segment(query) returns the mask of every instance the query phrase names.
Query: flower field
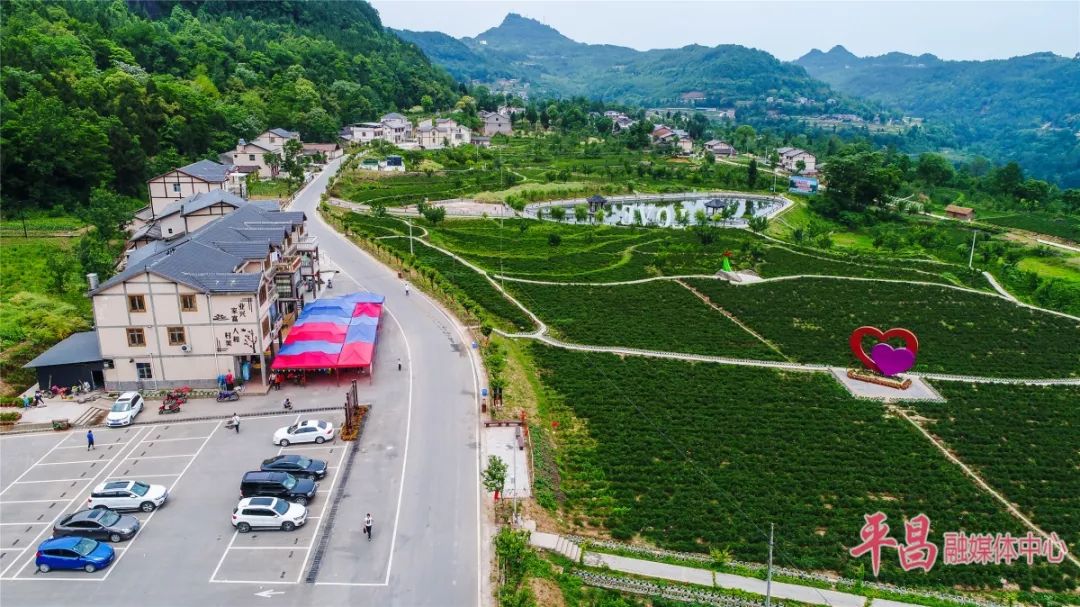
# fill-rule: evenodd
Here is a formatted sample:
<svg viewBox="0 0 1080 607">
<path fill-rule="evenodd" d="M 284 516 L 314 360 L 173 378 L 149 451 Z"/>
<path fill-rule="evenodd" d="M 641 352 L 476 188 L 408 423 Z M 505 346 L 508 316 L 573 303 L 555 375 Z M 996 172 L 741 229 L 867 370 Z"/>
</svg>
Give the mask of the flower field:
<svg viewBox="0 0 1080 607">
<path fill-rule="evenodd" d="M 613 346 L 759 359 L 783 360 L 778 354 L 722 314 L 709 307 L 685 288 L 673 282 L 662 281 L 642 284 L 598 287 L 538 285 L 523 283 L 506 283 L 506 287 L 527 307 L 547 323 L 554 332 L 572 342 L 594 345 Z"/>
<path fill-rule="evenodd" d="M 843 365 L 857 364 L 846 343 L 850 332 L 861 325 L 872 325 L 881 328 L 906 327 L 919 337 L 920 348 L 915 371 L 987 376 L 1041 378 L 1080 376 L 1080 326 L 1073 320 L 1017 306 L 1001 298 L 931 286 L 810 278 L 736 287 L 720 281 L 691 280 L 692 285 L 799 361 Z"/>
<path fill-rule="evenodd" d="M 973 385 L 940 383 L 937 389 L 948 401 L 944 403 L 923 402 L 913 405 L 919 415 L 929 419 L 927 429 L 942 439 L 964 461 L 975 468 L 988 483 L 1004 495 L 1045 530 L 1057 532 L 1068 544 L 1074 554 L 1080 547 L 1080 431 L 1080 386 L 1050 386 Z"/>
<path fill-rule="evenodd" d="M 570 512 L 578 519 L 603 526 L 617 539 L 641 538 L 669 549 L 702 552 L 726 546 L 737 559 L 762 562 L 766 559 L 768 524 L 776 523 L 778 564 L 804 569 L 825 569 L 856 577 L 856 563 L 869 568 L 868 559 L 853 560 L 846 549 L 857 544 L 864 514 L 884 511 L 902 542 L 902 518 L 925 512 L 933 522 L 931 539 L 940 543 L 944 530 L 1020 533 L 1021 527 L 904 421 L 884 414 L 880 403 L 853 400 L 828 376 L 574 352 L 535 344 L 529 349 L 549 393 L 547 415 L 559 425 L 550 431 L 559 449 L 558 461 Z M 930 573 L 905 573 L 898 567 L 895 551 L 885 550 L 880 580 L 910 585 L 949 584 L 999 586 L 1001 577 L 1026 586 L 1062 589 L 1076 583 L 1062 576 L 1063 569 L 1046 566 L 936 566 Z M 585 428 L 586 437 L 575 435 L 574 427 Z"/>
</svg>

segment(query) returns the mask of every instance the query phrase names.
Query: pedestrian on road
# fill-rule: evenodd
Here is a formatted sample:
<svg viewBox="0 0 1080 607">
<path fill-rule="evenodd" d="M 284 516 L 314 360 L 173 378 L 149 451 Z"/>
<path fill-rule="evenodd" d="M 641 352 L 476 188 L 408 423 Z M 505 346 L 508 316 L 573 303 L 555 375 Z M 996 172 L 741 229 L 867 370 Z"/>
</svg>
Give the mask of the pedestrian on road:
<svg viewBox="0 0 1080 607">
<path fill-rule="evenodd" d="M 409 294 L 409 290 L 410 286 L 408 282 L 406 281 L 403 283 L 404 287 L 405 295 L 408 296 Z"/>
<path fill-rule="evenodd" d="M 292 408 L 292 404 L 290 399 L 289 398 L 285 398 L 283 402 L 283 405 L 284 409 L 290 409 Z"/>
<path fill-rule="evenodd" d="M 234 414 L 231 419 L 232 428 L 234 429 L 237 434 L 239 433 L 240 419 L 238 415 L 234 411 Z"/>
<path fill-rule="evenodd" d="M 400 357 L 397 360 L 397 367 L 400 372 L 402 369 L 402 361 Z"/>
<path fill-rule="evenodd" d="M 95 439 L 92 430 L 88 430 L 86 437 L 88 445 L 87 451 L 95 449 Z"/>
<path fill-rule="evenodd" d="M 364 532 L 367 536 L 370 542 L 372 538 L 372 533 L 373 519 L 371 514 L 367 512 L 364 522 Z"/>
</svg>

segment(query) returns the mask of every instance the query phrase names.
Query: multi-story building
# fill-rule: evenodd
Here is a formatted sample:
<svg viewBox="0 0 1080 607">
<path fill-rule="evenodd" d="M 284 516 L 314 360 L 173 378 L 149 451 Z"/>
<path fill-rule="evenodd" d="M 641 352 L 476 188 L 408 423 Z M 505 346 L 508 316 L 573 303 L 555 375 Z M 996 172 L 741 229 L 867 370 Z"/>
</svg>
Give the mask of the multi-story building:
<svg viewBox="0 0 1080 607">
<path fill-rule="evenodd" d="M 256 141 L 248 141 L 239 138 L 236 148 L 231 155 L 232 164 L 236 167 L 246 169 L 246 174 L 255 174 L 261 179 L 270 179 L 276 177 L 280 168 L 280 164 L 272 165 L 268 160 L 268 156 L 274 155 L 281 156 L 281 149 L 276 150 Z"/>
<path fill-rule="evenodd" d="M 781 147 L 776 150 L 779 157 L 780 166 L 787 171 L 793 173 L 798 172 L 805 175 L 811 175 L 816 174 L 816 157 L 812 154 L 802 149 L 789 147 Z M 798 165 L 801 160 L 804 165 L 800 172 Z"/>
<path fill-rule="evenodd" d="M 109 390 L 176 387 L 180 386 L 213 387 L 219 376 L 229 373 L 265 385 L 267 368 L 279 348 L 282 327 L 289 324 L 304 300 L 315 295 L 307 289 L 318 275 L 318 244 L 306 235 L 304 213 L 280 211 L 275 203 L 252 202 L 208 223 L 178 239 L 138 249 L 131 254 L 124 270 L 91 290 L 96 330 L 105 367 L 104 380 Z"/>
<path fill-rule="evenodd" d="M 417 144 L 425 149 L 438 149 L 444 147 L 454 147 L 471 142 L 471 130 L 457 123 L 452 119 L 446 119 L 438 118 L 433 123 L 429 120 L 422 122 L 416 130 L 416 136 Z"/>
<path fill-rule="evenodd" d="M 403 143 L 412 138 L 413 132 L 412 123 L 404 115 L 397 113 L 390 113 L 380 117 L 380 122 L 383 126 L 383 139 L 391 143 L 398 144 Z"/>
<path fill-rule="evenodd" d="M 503 114 L 495 112 L 480 112 L 479 116 L 483 122 L 482 134 L 489 137 L 498 134 L 511 135 L 513 130 L 510 115 Z"/>
<path fill-rule="evenodd" d="M 254 142 L 269 150 L 280 154 L 283 150 L 286 142 L 294 139 L 300 141 L 300 133 L 280 128 L 274 128 L 266 131 L 255 138 Z"/>
<path fill-rule="evenodd" d="M 231 166 L 208 160 L 201 160 L 150 179 L 147 183 L 150 201 L 150 205 L 136 213 L 136 221 L 146 222 L 158 216 L 164 208 L 171 204 L 199 193 L 206 193 L 219 188 L 242 197 L 246 196 L 246 188 L 243 175 Z"/>
</svg>

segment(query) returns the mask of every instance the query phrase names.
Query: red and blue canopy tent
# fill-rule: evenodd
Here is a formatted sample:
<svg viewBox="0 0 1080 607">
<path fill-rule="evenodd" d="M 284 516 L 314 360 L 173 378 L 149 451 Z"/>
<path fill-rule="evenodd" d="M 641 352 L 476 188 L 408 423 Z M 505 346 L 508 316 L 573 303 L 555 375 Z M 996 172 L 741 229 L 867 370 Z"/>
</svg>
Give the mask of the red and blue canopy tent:
<svg viewBox="0 0 1080 607">
<path fill-rule="evenodd" d="M 272 365 L 274 371 L 325 369 L 370 369 L 373 361 L 384 297 L 373 293 L 359 292 L 337 297 L 319 299 L 305 306 L 290 331 Z"/>
</svg>

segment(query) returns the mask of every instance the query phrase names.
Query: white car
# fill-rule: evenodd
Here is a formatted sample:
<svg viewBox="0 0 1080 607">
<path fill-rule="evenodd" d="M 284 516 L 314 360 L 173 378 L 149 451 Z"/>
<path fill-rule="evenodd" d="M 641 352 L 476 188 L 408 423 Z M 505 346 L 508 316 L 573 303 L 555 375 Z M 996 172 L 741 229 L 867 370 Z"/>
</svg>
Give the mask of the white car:
<svg viewBox="0 0 1080 607">
<path fill-rule="evenodd" d="M 334 438 L 334 425 L 330 422 L 319 420 L 305 420 L 295 425 L 281 428 L 273 434 L 273 443 L 283 447 L 297 443 L 312 443 L 321 444 Z"/>
<path fill-rule="evenodd" d="M 106 425 L 110 427 L 120 427 L 130 425 L 134 420 L 137 414 L 143 409 L 144 401 L 139 392 L 125 392 L 116 400 L 106 418 Z"/>
<path fill-rule="evenodd" d="M 115 510 L 140 510 L 144 512 L 151 512 L 165 503 L 168 497 L 168 489 L 162 485 L 152 485 L 138 481 L 126 480 L 110 480 L 96 486 L 85 504 L 87 508 L 107 508 Z"/>
<path fill-rule="evenodd" d="M 241 533 L 246 533 L 256 528 L 279 529 L 283 531 L 291 531 L 305 524 L 308 513 L 306 506 L 272 497 L 253 497 L 240 500 L 233 512 L 231 522 L 234 527 Z"/>
</svg>

